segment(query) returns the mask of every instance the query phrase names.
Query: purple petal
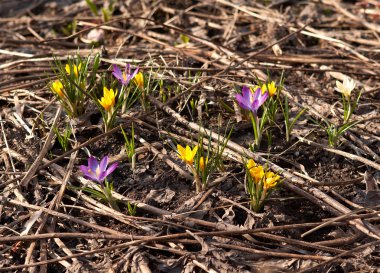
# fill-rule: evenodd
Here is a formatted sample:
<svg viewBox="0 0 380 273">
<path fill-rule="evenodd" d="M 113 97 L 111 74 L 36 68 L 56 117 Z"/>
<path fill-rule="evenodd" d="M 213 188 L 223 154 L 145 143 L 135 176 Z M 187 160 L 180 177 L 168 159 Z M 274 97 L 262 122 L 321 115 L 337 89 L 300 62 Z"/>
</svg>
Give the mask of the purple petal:
<svg viewBox="0 0 380 273">
<path fill-rule="evenodd" d="M 139 70 L 139 65 L 135 70 L 132 75 L 129 75 L 128 79 L 129 81 L 135 77 Z"/>
<path fill-rule="evenodd" d="M 122 76 L 122 73 L 119 67 L 115 64 L 113 66 L 113 73 L 118 74 L 116 75 Z"/>
<path fill-rule="evenodd" d="M 96 181 L 98 181 L 98 177 L 96 175 L 91 169 L 84 165 L 82 165 L 79 167 L 82 172 L 84 177 L 91 180 Z"/>
<path fill-rule="evenodd" d="M 251 106 L 251 110 L 256 116 L 257 114 L 257 112 L 260 106 L 259 102 L 257 99 L 256 102 L 255 100 Z"/>
<path fill-rule="evenodd" d="M 79 168 L 83 174 L 83 175 L 87 175 L 89 168 L 87 166 L 83 165 L 82 165 L 80 166 L 79 167 Z"/>
<path fill-rule="evenodd" d="M 253 97 L 253 101 L 261 100 L 260 99 L 262 91 L 261 88 L 257 88 L 254 93 Z"/>
<path fill-rule="evenodd" d="M 243 86 L 242 91 L 242 95 L 245 100 L 248 100 L 248 104 L 250 101 L 252 96 L 252 92 L 251 91 L 247 86 Z"/>
<path fill-rule="evenodd" d="M 130 65 L 129 63 L 128 63 L 125 68 L 125 72 L 127 76 L 128 75 L 130 74 L 130 68 L 131 70 Z"/>
<path fill-rule="evenodd" d="M 101 173 L 98 179 L 99 182 L 103 182 L 103 181 L 106 177 L 106 175 L 107 177 L 106 172 L 102 172 L 104 173 Z"/>
<path fill-rule="evenodd" d="M 94 173 L 96 173 L 96 170 L 99 164 L 96 158 L 92 156 L 91 155 L 88 159 L 88 168 Z"/>
<path fill-rule="evenodd" d="M 244 99 L 242 95 L 240 94 L 236 94 L 235 99 L 236 97 L 236 99 L 239 104 L 243 104 L 244 103 Z"/>
<path fill-rule="evenodd" d="M 122 72 L 121 71 L 118 66 L 114 64 L 113 67 L 114 69 L 112 73 L 114 77 L 121 81 L 122 80 L 123 80 Z"/>
<path fill-rule="evenodd" d="M 260 96 L 259 101 L 260 106 L 265 102 L 269 95 L 268 91 L 267 91 L 262 95 Z"/>
<path fill-rule="evenodd" d="M 99 178 L 97 177 L 95 173 L 89 173 L 85 175 L 84 176 L 84 177 L 91 180 L 96 182 L 100 182 Z"/>
<path fill-rule="evenodd" d="M 250 104 L 246 102 L 248 101 L 242 96 L 243 95 L 238 94 L 236 96 L 236 100 L 237 100 L 240 106 L 241 107 L 245 109 L 250 109 Z"/>
<path fill-rule="evenodd" d="M 116 162 L 114 163 L 107 169 L 105 173 L 105 177 L 109 175 L 118 167 L 118 163 Z"/>
<path fill-rule="evenodd" d="M 100 162 L 99 166 L 100 170 L 101 173 L 105 172 L 108 164 L 108 156 L 105 156 Z"/>
<path fill-rule="evenodd" d="M 236 99 L 241 107 L 245 109 L 251 110 L 252 93 L 248 87 L 244 86 L 243 86 L 242 90 L 242 94 L 238 94 L 236 95 Z"/>
</svg>

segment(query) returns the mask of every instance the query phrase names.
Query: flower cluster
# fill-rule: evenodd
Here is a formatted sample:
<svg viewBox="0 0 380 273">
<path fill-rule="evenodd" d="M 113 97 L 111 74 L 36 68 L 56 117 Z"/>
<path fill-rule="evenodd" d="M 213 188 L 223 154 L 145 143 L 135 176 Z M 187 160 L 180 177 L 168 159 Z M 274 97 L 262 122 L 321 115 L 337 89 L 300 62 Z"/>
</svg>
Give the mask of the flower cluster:
<svg viewBox="0 0 380 273">
<path fill-rule="evenodd" d="M 177 149 L 178 157 L 184 162 L 185 162 L 188 168 L 193 174 L 197 194 L 201 191 L 206 190 L 207 186 L 213 175 L 217 170 L 224 172 L 223 157 L 222 159 L 224 148 L 225 148 L 231 134 L 232 130 L 228 134 L 223 141 L 218 141 L 215 149 L 209 141 L 206 147 L 203 136 L 198 137 L 198 142 L 196 146 L 192 148 L 189 146 L 183 147 L 178 144 Z"/>
<path fill-rule="evenodd" d="M 265 170 L 263 166 L 256 164 L 253 159 L 249 159 L 247 163 L 246 162 L 247 178 L 246 189 L 248 194 L 250 198 L 250 203 L 251 209 L 256 212 L 260 211 L 265 201 L 269 196 L 273 190 L 278 184 L 280 181 L 280 176 L 271 171 Z"/>
<path fill-rule="evenodd" d="M 97 72 L 100 62 L 100 54 L 98 53 L 92 58 L 91 56 L 81 57 L 79 54 L 73 57 L 69 57 L 66 64 L 56 58 L 55 61 L 54 72 L 56 76 L 56 79 L 49 83 L 48 86 L 70 117 L 79 117 L 84 113 L 88 99 L 91 97 L 92 90 L 95 86 L 95 82 L 97 78 Z"/>
<path fill-rule="evenodd" d="M 103 97 L 97 100 L 98 106 L 102 114 L 104 122 L 106 132 L 113 128 L 117 112 L 121 108 L 121 112 L 125 112 L 132 103 L 128 99 L 134 100 L 133 96 L 129 96 L 128 86 L 131 80 L 139 82 L 139 81 L 143 80 L 140 75 L 138 80 L 134 79 L 141 73 L 138 73 L 140 67 L 137 67 L 132 73 L 130 64 L 127 64 L 123 72 L 117 65 L 113 65 L 113 70 L 112 75 L 122 84 L 120 94 L 117 89 L 114 89 L 103 86 Z"/>
<path fill-rule="evenodd" d="M 61 62 L 58 66 L 60 69 L 59 73 L 60 75 L 58 79 L 50 83 L 50 89 L 57 97 L 70 116 L 78 116 L 84 112 L 84 97 L 82 91 L 78 89 L 78 86 L 83 89 L 85 88 L 86 84 L 86 79 L 84 76 L 81 80 L 77 80 L 82 69 L 81 62 L 78 66 L 75 64 L 66 64 L 65 69 L 66 73 L 63 72 L 63 67 L 60 67 L 62 65 Z"/>
</svg>

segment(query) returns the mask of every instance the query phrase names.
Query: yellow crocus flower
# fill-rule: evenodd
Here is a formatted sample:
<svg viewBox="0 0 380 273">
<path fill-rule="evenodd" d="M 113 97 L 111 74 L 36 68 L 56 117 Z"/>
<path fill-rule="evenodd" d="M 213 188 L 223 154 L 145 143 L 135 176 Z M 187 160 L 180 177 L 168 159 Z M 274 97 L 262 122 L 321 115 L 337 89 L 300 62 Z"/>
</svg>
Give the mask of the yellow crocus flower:
<svg viewBox="0 0 380 273">
<path fill-rule="evenodd" d="M 110 111 L 113 107 L 115 104 L 115 100 L 117 93 L 117 89 L 116 92 L 112 89 L 109 90 L 107 87 L 104 87 L 103 90 L 103 97 L 99 100 L 98 100 L 99 102 L 106 111 Z"/>
<path fill-rule="evenodd" d="M 61 82 L 62 81 L 57 80 L 53 82 L 51 87 L 54 92 L 61 98 L 65 97 L 64 96 L 63 90 L 63 86 Z"/>
<path fill-rule="evenodd" d="M 73 71 L 76 78 L 78 78 L 78 71 L 82 70 L 81 69 L 81 65 L 80 63 L 78 67 L 76 64 L 73 64 Z M 71 72 L 71 69 L 69 64 L 66 64 L 65 69 L 68 75 L 69 74 L 70 76 Z"/>
<path fill-rule="evenodd" d="M 264 94 L 267 90 L 269 94 L 270 97 L 271 95 L 271 97 L 275 95 L 277 91 L 277 89 L 276 85 L 274 81 L 271 81 L 271 82 L 267 84 L 263 84 L 261 87 L 262 93 Z"/>
<path fill-rule="evenodd" d="M 138 72 L 135 76 L 134 78 L 134 82 L 141 91 L 144 87 L 144 77 L 142 72 Z"/>
<path fill-rule="evenodd" d="M 193 147 L 193 151 L 187 144 L 186 148 L 185 148 L 178 144 L 177 146 L 178 154 L 179 158 L 183 160 L 186 164 L 191 165 L 193 164 L 194 158 L 197 152 L 198 148 L 198 146 Z"/>
<path fill-rule="evenodd" d="M 264 171 L 262 166 L 255 163 L 253 159 L 249 159 L 247 165 L 247 169 L 248 169 L 251 176 L 254 179 L 255 183 L 259 183 L 260 181 L 264 176 Z"/>
<path fill-rule="evenodd" d="M 272 172 L 267 172 L 265 175 L 264 183 L 263 188 L 267 190 L 276 186 L 280 177 L 280 176 Z"/>
</svg>

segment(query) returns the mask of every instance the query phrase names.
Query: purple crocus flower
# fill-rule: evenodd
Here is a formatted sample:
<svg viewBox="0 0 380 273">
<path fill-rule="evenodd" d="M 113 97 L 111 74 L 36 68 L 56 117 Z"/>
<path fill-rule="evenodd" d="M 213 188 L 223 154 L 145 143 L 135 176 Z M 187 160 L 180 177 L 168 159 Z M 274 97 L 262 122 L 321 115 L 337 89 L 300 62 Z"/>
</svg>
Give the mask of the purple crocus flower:
<svg viewBox="0 0 380 273">
<path fill-rule="evenodd" d="M 236 95 L 236 99 L 241 107 L 248 110 L 252 111 L 253 114 L 256 115 L 259 108 L 266 100 L 268 98 L 268 94 L 267 90 L 263 95 L 261 88 L 256 88 L 254 95 L 251 91 L 247 86 L 243 86 L 242 90 L 242 94 L 238 94 Z"/>
<path fill-rule="evenodd" d="M 108 156 L 105 156 L 100 162 L 100 164 L 98 161 L 95 157 L 91 156 L 88 159 L 88 166 L 82 165 L 78 168 L 83 172 L 85 178 L 87 178 L 99 183 L 102 184 L 104 179 L 109 175 L 117 168 L 118 164 L 117 162 L 113 164 L 107 169 L 108 161 Z"/>
<path fill-rule="evenodd" d="M 114 69 L 112 73 L 115 78 L 118 79 L 119 82 L 124 85 L 127 86 L 131 79 L 133 79 L 138 72 L 139 68 L 138 66 L 135 71 L 131 74 L 131 69 L 130 64 L 127 64 L 123 73 L 115 63 L 113 66 L 113 70 Z"/>
</svg>

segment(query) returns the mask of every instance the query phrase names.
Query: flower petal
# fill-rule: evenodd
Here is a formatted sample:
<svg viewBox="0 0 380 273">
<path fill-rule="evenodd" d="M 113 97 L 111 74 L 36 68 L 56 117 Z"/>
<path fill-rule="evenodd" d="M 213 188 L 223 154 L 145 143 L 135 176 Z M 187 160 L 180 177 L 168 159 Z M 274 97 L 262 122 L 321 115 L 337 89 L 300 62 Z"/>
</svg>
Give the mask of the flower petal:
<svg viewBox="0 0 380 273">
<path fill-rule="evenodd" d="M 104 174 L 105 174 L 105 178 L 106 177 L 111 174 L 111 173 L 115 171 L 115 170 L 118 166 L 119 165 L 118 162 L 113 163 L 110 167 L 109 165 L 109 167 Z"/>
<path fill-rule="evenodd" d="M 84 175 L 87 175 L 89 168 L 88 167 L 84 165 L 80 165 L 79 168 Z"/>
<path fill-rule="evenodd" d="M 242 94 L 238 94 L 236 95 L 236 99 L 241 107 L 248 110 L 251 110 L 251 103 L 253 102 L 252 93 L 248 87 L 244 86 L 243 86 L 242 90 Z"/>
<path fill-rule="evenodd" d="M 114 77 L 121 81 L 122 79 L 123 81 L 122 73 L 119 67 L 115 64 L 113 66 L 113 71 L 112 73 Z"/>
<path fill-rule="evenodd" d="M 245 104 L 245 100 L 243 96 L 240 94 L 236 94 L 236 96 L 235 97 L 238 103 L 242 108 L 247 109 L 247 105 Z"/>
<path fill-rule="evenodd" d="M 71 72 L 70 65 L 68 64 L 66 64 L 65 69 L 68 75 L 69 74 L 70 76 L 70 70 Z"/>
<path fill-rule="evenodd" d="M 108 156 L 105 156 L 100 162 L 99 166 L 100 170 L 101 173 L 105 172 L 107 168 L 108 162 Z"/>
<path fill-rule="evenodd" d="M 198 150 L 198 146 L 195 146 L 192 151 L 191 156 L 192 160 L 194 158 Z"/>
<path fill-rule="evenodd" d="M 256 89 L 253 96 L 253 101 L 255 101 L 259 100 L 262 93 L 262 91 L 260 87 Z"/>
<path fill-rule="evenodd" d="M 131 68 L 129 63 L 128 62 L 125 68 L 125 74 L 127 75 L 131 74 L 130 73 Z"/>
<path fill-rule="evenodd" d="M 129 75 L 128 80 L 129 81 L 135 77 L 139 70 L 139 66 L 137 66 L 137 67 L 133 73 L 132 75 Z"/>
<path fill-rule="evenodd" d="M 92 156 L 91 155 L 88 159 L 88 167 L 92 172 L 96 173 L 96 170 L 99 164 L 96 158 Z"/>
<path fill-rule="evenodd" d="M 336 81 L 336 86 L 335 90 L 341 93 L 343 93 L 344 88 L 343 84 L 339 81 Z"/>
<path fill-rule="evenodd" d="M 256 166 L 256 164 L 254 160 L 253 159 L 249 159 L 247 163 L 247 169 L 249 170 Z"/>
<path fill-rule="evenodd" d="M 251 102 L 252 97 L 252 93 L 250 89 L 251 88 L 246 87 L 248 86 L 243 86 L 242 89 L 242 95 L 245 100 L 248 100 L 248 102 Z"/>
<path fill-rule="evenodd" d="M 191 156 L 192 152 L 191 148 L 187 145 L 186 146 L 185 159 L 187 162 L 191 161 Z"/>
<path fill-rule="evenodd" d="M 91 180 L 96 181 L 98 181 L 98 177 L 96 176 L 95 171 L 94 173 L 91 169 L 84 165 L 82 165 L 79 167 L 82 172 L 84 177 Z"/>
<path fill-rule="evenodd" d="M 269 95 L 268 91 L 263 94 L 262 93 L 259 99 L 260 103 L 260 106 L 266 101 Z"/>
<path fill-rule="evenodd" d="M 180 158 L 184 160 L 186 153 L 186 149 L 179 144 L 177 144 L 177 148 L 179 155 Z"/>
</svg>

